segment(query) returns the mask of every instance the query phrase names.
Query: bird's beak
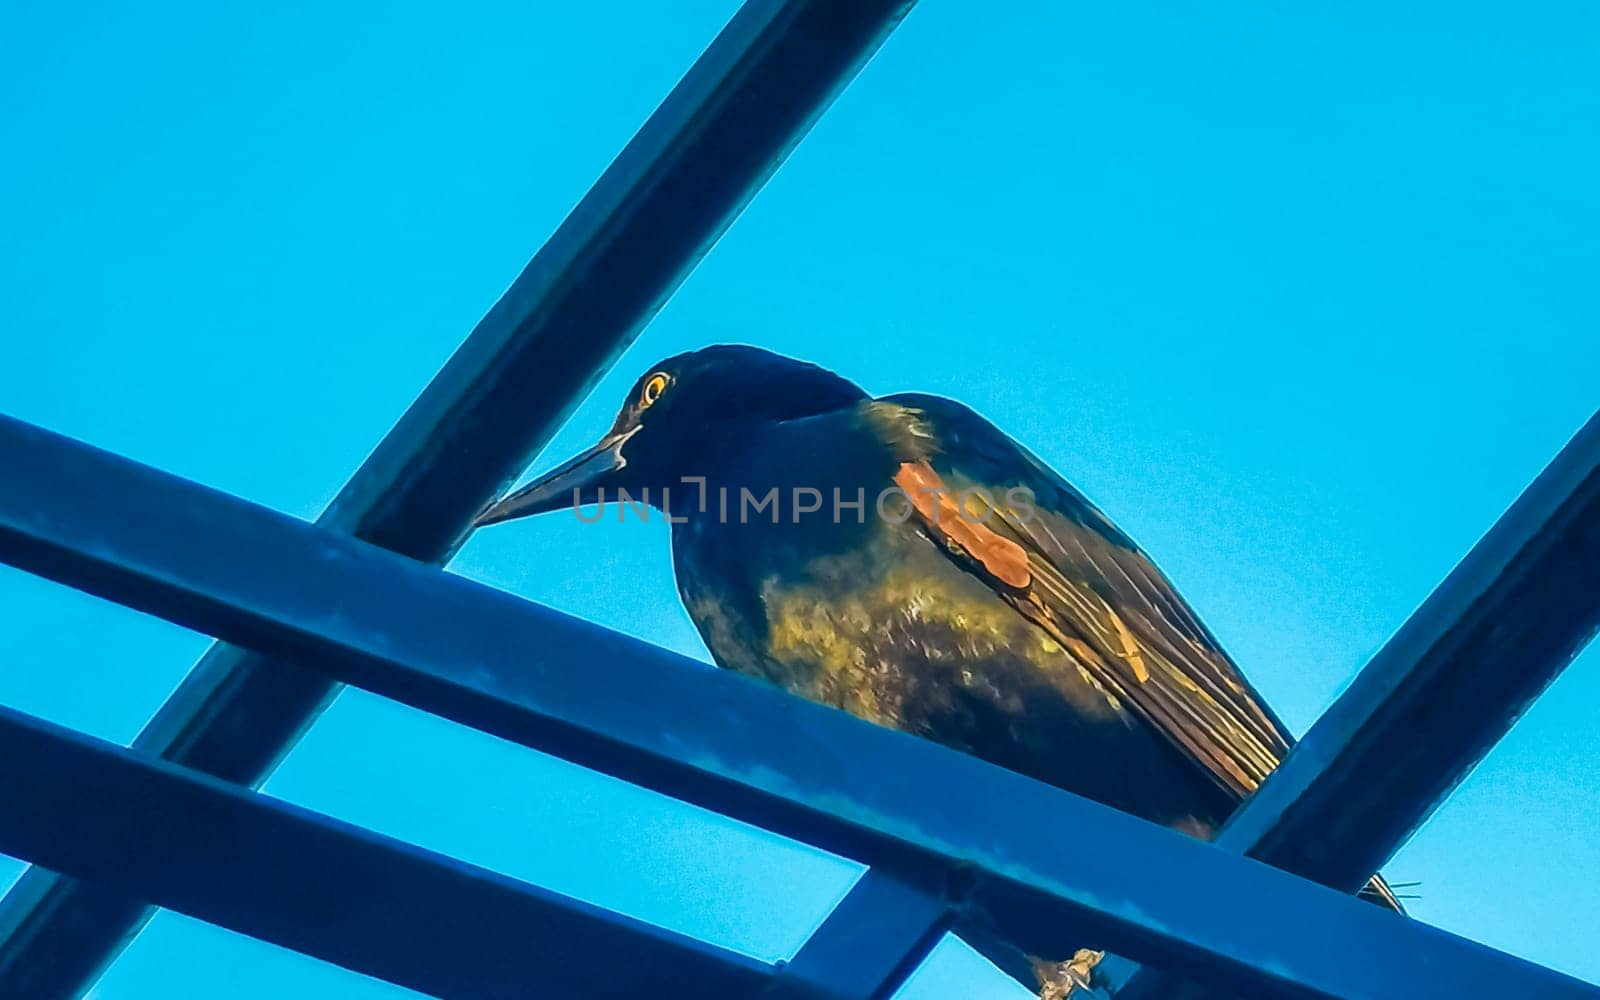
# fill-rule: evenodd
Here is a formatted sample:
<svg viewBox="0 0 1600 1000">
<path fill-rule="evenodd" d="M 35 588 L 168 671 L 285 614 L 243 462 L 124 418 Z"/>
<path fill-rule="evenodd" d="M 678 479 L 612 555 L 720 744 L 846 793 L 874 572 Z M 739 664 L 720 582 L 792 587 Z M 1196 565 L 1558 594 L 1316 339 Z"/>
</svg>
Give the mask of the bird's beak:
<svg viewBox="0 0 1600 1000">
<path fill-rule="evenodd" d="M 611 476 L 627 464 L 622 451 L 623 445 L 642 428 L 637 425 L 625 431 L 609 434 L 597 444 L 484 509 L 473 520 L 471 527 L 475 528 L 572 506 L 596 502 Z"/>
</svg>

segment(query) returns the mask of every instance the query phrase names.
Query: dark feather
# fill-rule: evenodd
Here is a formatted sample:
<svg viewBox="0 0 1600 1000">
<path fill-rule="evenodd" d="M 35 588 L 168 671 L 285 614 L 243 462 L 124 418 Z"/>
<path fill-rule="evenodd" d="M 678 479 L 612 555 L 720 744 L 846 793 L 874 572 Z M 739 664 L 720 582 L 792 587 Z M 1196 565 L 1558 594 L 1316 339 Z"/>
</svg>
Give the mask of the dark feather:
<svg viewBox="0 0 1600 1000">
<path fill-rule="evenodd" d="M 1286 755 L 1293 738 L 1150 559 L 1096 507 L 1044 463 L 964 405 L 921 393 L 886 397 L 877 404 L 905 407 L 905 420 L 922 426 L 905 438 L 904 458 L 925 460 L 953 492 L 979 486 L 996 499 L 992 515 L 982 521 L 994 533 L 1020 544 L 1028 556 L 1029 579 L 1024 587 L 995 577 L 953 534 L 949 521 L 937 524 L 921 509 L 923 531 L 970 571 L 985 577 L 1007 601 L 1073 652 L 1095 681 L 1169 741 L 1236 801 L 1251 794 Z M 1399 902 L 1377 877 L 1362 894 L 1399 910 Z M 1029 491 L 1032 510 L 1004 499 L 1013 487 Z"/>
</svg>

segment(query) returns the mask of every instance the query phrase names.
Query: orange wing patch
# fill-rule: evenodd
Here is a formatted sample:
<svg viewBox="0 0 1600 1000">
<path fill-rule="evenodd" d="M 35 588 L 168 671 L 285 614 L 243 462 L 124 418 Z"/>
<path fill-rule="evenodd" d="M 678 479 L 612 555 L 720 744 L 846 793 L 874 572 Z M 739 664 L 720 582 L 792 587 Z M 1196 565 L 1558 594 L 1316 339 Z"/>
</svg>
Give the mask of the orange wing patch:
<svg viewBox="0 0 1600 1000">
<path fill-rule="evenodd" d="M 963 509 L 960 500 L 926 461 L 901 464 L 894 477 L 895 483 L 905 492 L 913 506 L 926 522 L 950 542 L 974 558 L 994 577 L 1009 586 L 1020 589 L 1032 583 L 1026 550 L 1019 544 L 998 534 Z"/>
</svg>

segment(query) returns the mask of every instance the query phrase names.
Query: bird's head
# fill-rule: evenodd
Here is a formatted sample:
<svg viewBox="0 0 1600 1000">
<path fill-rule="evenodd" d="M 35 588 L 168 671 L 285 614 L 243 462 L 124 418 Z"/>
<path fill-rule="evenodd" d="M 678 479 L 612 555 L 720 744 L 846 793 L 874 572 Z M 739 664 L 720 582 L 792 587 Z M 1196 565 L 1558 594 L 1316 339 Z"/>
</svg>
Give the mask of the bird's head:
<svg viewBox="0 0 1600 1000">
<path fill-rule="evenodd" d="M 739 345 L 718 345 L 672 357 L 653 366 L 634 383 L 611 428 L 597 444 L 487 507 L 473 522 L 477 527 L 600 500 L 602 490 L 614 498 L 619 488 L 636 497 L 648 489 L 650 503 L 658 505 L 664 489 L 680 488 L 683 477 L 716 476 L 725 471 L 718 465 L 733 456 L 765 425 L 844 409 L 868 397 L 859 387 L 826 369 L 754 347 Z"/>
</svg>

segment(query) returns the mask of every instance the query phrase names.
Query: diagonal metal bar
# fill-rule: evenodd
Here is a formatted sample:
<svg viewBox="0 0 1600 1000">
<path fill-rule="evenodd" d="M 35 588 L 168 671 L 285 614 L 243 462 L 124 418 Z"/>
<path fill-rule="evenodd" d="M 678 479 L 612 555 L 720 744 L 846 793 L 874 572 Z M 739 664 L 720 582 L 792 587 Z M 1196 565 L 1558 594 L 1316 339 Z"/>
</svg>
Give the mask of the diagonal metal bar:
<svg viewBox="0 0 1600 1000">
<path fill-rule="evenodd" d="M 714 242 L 911 6 L 912 0 L 750 0 L 723 30 L 318 520 L 320 524 L 423 561 L 445 562 L 462 542 L 470 517 L 522 470 Z M 209 651 L 135 741 L 140 750 L 252 787 L 262 781 L 329 701 L 337 686 L 326 676 L 223 644 Z M 149 916 L 146 903 L 31 868 L 0 903 L 0 996 L 67 997 L 85 989 Z"/>
<path fill-rule="evenodd" d="M 953 920 L 959 905 L 947 890 L 948 879 L 938 871 L 912 876 L 878 866 L 869 869 L 786 966 L 769 996 L 769 1000 L 797 1000 L 806 996 L 838 1000 L 874 1000 L 889 997 L 941 939 Z"/>
<path fill-rule="evenodd" d="M 8 806 L 0 815 L 0 850 L 148 899 L 160 905 L 412 989 L 448 998 L 511 998 L 531 995 L 579 1000 L 602 997 L 750 996 L 773 982 L 775 969 L 757 960 L 316 814 L 213 778 L 0 707 L 0 781 Z"/>
<path fill-rule="evenodd" d="M 1234 815 L 1216 840 L 1218 846 L 1352 893 L 1400 847 L 1600 629 L 1600 415 L 1592 418 L 1389 641 L 1251 799 Z M 1174 998 L 1184 988 L 1162 973 L 1118 961 L 1107 970 L 1122 986 L 1118 998 Z"/>
<path fill-rule="evenodd" d="M 0 560 L 269 654 L 311 661 L 341 680 L 480 729 L 897 872 L 939 867 L 961 872 L 973 902 L 1019 945 L 1044 954 L 1070 941 L 1085 941 L 1253 996 L 1508 995 L 1596 999 L 1600 990 L 1271 868 L 915 738 L 878 727 L 525 601 L 16 421 L 0 420 L 0 466 L 28 472 L 0 480 Z M 1252 901 L 1217 919 L 1222 898 Z M 107 520 L 101 499 L 117 496 L 117 519 Z"/>
<path fill-rule="evenodd" d="M 1600 416 L 1590 421 L 1429 597 L 1299 744 L 1256 796 L 1244 804 L 1219 835 L 1217 845 L 1344 891 L 1354 892 L 1398 849 L 1600 629 L 1600 498 Z M 1110 955 L 1099 970 L 1122 1000 L 1173 1000 L 1216 995 L 1209 989 Z M 842 912 L 828 919 L 819 933 L 848 940 L 857 919 Z M 1010 957 L 1006 942 L 976 942 L 997 961 Z M 921 944 L 907 943 L 903 954 L 916 956 Z M 872 996 L 875 985 L 854 994 Z"/>
</svg>

